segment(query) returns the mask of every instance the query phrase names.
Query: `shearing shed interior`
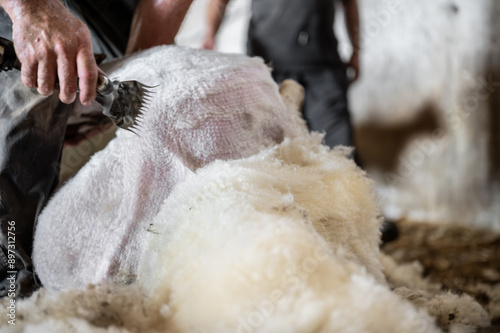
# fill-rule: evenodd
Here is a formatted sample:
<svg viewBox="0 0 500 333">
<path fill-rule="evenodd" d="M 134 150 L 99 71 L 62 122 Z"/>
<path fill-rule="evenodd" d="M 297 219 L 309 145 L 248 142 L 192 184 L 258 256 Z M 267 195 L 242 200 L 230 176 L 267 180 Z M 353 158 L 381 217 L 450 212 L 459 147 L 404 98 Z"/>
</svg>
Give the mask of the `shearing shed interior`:
<svg viewBox="0 0 500 333">
<path fill-rule="evenodd" d="M 139 135 L 107 125 L 89 132 L 85 140 L 65 145 L 61 156 L 60 185 L 39 215 L 34 237 L 33 262 L 41 288 L 26 298 L 16 300 L 15 325 L 9 324 L 9 298 L 0 299 L 0 332 L 221 332 L 381 332 L 409 332 L 500 333 L 500 2 L 496 0 L 357 0 L 360 19 L 359 39 L 360 77 L 348 87 L 348 107 L 354 131 L 354 146 L 325 146 L 325 134 L 309 130 L 302 112 L 306 90 L 294 79 L 277 84 L 271 75 L 272 64 L 246 54 L 248 24 L 253 0 L 232 0 L 228 5 L 213 50 L 202 49 L 208 0 L 194 0 L 177 36 L 175 45 L 162 45 L 103 63 L 101 67 L 112 79 L 137 80 L 154 88 L 138 129 Z M 341 1 L 335 3 L 335 30 L 340 58 L 347 63 L 353 53 Z M 75 102 L 71 114 L 79 114 L 82 106 Z"/>
</svg>

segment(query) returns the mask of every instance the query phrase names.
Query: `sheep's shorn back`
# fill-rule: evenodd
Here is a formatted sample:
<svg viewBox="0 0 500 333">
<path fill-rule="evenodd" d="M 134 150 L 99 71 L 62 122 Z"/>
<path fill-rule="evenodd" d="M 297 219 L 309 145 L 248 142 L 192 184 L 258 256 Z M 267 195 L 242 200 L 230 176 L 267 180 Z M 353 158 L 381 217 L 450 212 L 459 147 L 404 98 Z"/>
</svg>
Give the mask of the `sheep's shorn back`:
<svg viewBox="0 0 500 333">
<path fill-rule="evenodd" d="M 174 186 L 199 167 L 217 159 L 234 159 L 252 155 L 289 137 L 303 133 L 304 129 L 296 114 L 288 112 L 270 75 L 269 70 L 260 59 L 250 59 L 246 56 L 226 55 L 200 50 L 164 46 L 147 51 L 108 65 L 106 69 L 111 78 L 122 80 L 133 79 L 156 87 L 137 135 L 121 130 L 105 149 L 93 156 L 89 163 L 54 196 L 39 218 L 34 245 L 34 259 L 37 271 L 44 285 L 52 289 L 79 287 L 109 279 L 126 282 L 134 279 L 140 251 L 150 221 L 157 213 Z"/>
</svg>

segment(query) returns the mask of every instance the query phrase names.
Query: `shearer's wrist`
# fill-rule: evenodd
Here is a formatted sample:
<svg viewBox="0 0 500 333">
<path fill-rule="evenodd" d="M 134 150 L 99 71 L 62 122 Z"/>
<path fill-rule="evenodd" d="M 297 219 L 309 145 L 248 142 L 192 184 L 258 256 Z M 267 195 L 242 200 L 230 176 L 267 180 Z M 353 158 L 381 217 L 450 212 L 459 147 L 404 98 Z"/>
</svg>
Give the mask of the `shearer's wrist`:
<svg viewBox="0 0 500 333">
<path fill-rule="evenodd" d="M 29 0 L 24 1 L 20 0 L 0 0 L 0 5 L 5 11 L 9 16 L 14 23 L 21 18 L 27 13 L 32 12 L 34 8 L 33 8 L 37 1 Z"/>
<path fill-rule="evenodd" d="M 40 14 L 40 11 L 43 11 L 44 6 L 48 12 L 56 10 L 58 6 L 59 7 L 65 8 L 65 7 L 61 0 L 0 0 L 0 5 L 5 11 L 9 16 L 14 23 L 24 18 Z"/>
</svg>

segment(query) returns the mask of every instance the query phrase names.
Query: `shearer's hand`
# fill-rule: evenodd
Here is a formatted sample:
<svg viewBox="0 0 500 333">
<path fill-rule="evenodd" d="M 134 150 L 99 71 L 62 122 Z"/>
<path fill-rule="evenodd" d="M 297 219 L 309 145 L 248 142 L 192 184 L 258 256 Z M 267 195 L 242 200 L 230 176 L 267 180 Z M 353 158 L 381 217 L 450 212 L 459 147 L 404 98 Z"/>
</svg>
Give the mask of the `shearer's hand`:
<svg viewBox="0 0 500 333">
<path fill-rule="evenodd" d="M 210 35 L 206 35 L 202 43 L 201 47 L 202 49 L 211 50 L 215 50 L 215 37 Z"/>
<path fill-rule="evenodd" d="M 23 83 L 30 88 L 36 87 L 39 93 L 43 95 L 51 95 L 55 87 L 56 78 L 58 78 L 60 87 L 59 98 L 63 103 L 70 103 L 75 100 L 77 89 L 77 78 L 79 79 L 80 101 L 85 105 L 90 105 L 96 96 L 97 75 L 98 71 L 93 54 L 90 34 L 87 27 L 73 15 L 69 11 L 59 0 L 27 0 L 21 1 L 1 0 L 0 4 L 7 11 L 13 22 L 13 38 L 17 55 L 22 65 L 21 75 Z"/>
</svg>

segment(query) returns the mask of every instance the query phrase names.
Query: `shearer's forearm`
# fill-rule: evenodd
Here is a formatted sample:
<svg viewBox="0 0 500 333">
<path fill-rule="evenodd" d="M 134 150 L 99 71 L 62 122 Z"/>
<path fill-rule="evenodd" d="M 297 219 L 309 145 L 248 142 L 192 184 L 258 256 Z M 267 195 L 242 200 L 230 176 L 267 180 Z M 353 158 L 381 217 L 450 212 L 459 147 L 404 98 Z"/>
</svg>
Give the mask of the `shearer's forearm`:
<svg viewBox="0 0 500 333">
<path fill-rule="evenodd" d="M 36 0 L 27 1 L 15 0 L 0 0 L 0 5 L 10 17 L 14 16 L 16 11 L 21 11 L 23 7 L 28 6 L 31 2 L 35 2 Z"/>
<path fill-rule="evenodd" d="M 343 2 L 345 13 L 346 25 L 348 33 L 354 52 L 359 52 L 360 46 L 360 35 L 359 14 L 357 0 L 343 0 Z"/>
<path fill-rule="evenodd" d="M 45 1 L 37 0 L 0 0 L 0 7 L 2 7 L 12 20 L 15 23 L 16 20 L 21 17 L 27 13 L 33 13 L 41 6 L 49 6 L 55 1 L 61 2 L 58 0 L 49 0 Z"/>
<path fill-rule="evenodd" d="M 220 26 L 222 22 L 227 5 L 230 0 L 210 0 L 207 6 L 206 19 L 206 29 L 204 39 L 202 43 L 201 47 L 205 49 L 214 50 L 215 48 L 215 37 Z"/>
<path fill-rule="evenodd" d="M 230 0 L 211 0 L 208 5 L 207 10 L 207 34 L 215 37 L 219 29 L 223 19 L 227 5 Z"/>
<path fill-rule="evenodd" d="M 135 12 L 133 20 L 127 49 L 127 53 L 129 53 L 159 45 L 166 44 L 173 44 L 183 20 L 193 0 L 140 0 Z"/>
</svg>

